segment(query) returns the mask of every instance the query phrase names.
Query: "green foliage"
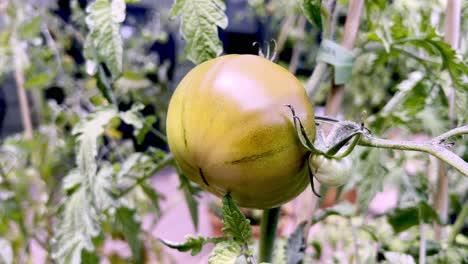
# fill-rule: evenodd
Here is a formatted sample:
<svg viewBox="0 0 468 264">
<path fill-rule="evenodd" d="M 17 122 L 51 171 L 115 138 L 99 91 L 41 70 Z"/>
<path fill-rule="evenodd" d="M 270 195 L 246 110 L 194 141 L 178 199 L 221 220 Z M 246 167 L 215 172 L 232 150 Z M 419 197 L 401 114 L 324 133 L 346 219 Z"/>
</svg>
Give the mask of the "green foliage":
<svg viewBox="0 0 468 264">
<path fill-rule="evenodd" d="M 201 190 L 200 188 L 189 181 L 189 180 L 183 173 L 179 168 L 178 170 L 179 179 L 180 183 L 179 188 L 183 191 L 184 195 L 184 197 L 188 206 L 191 217 L 195 230 L 198 230 L 198 203 L 196 199 L 197 196 Z"/>
<path fill-rule="evenodd" d="M 176 249 L 179 251 L 184 252 L 191 251 L 191 255 L 194 256 L 198 254 L 202 249 L 203 246 L 208 243 L 213 243 L 215 244 L 220 243 L 228 240 L 225 238 L 210 238 L 200 237 L 202 236 L 196 237 L 188 236 L 185 238 L 185 242 L 179 244 L 167 241 L 168 240 L 160 240 L 162 243 L 171 248 Z"/>
<path fill-rule="evenodd" d="M 114 78 L 118 77 L 121 74 L 123 65 L 122 59 L 123 53 L 123 45 L 120 33 L 120 25 L 125 19 L 125 0 L 102 0 L 97 0 L 86 8 L 87 15 L 86 18 L 86 23 L 89 29 L 89 33 L 86 40 L 84 54 L 87 60 L 87 70 L 90 75 L 94 75 L 97 71 L 100 62 L 104 62 L 112 74 Z"/>
<path fill-rule="evenodd" d="M 415 262 L 412 256 L 410 255 L 405 254 L 396 252 L 385 252 L 384 255 L 388 263 L 392 263 L 409 264 L 415 264 Z"/>
<path fill-rule="evenodd" d="M 223 241 L 225 242 L 218 243 L 213 250 L 208 259 L 208 263 L 211 264 L 235 264 L 238 258 L 242 251 L 240 244 L 234 241 Z"/>
<path fill-rule="evenodd" d="M 320 0 L 300 0 L 300 6 L 304 14 L 310 23 L 314 24 L 320 31 L 322 28 L 322 15 L 321 17 L 322 11 L 322 1 Z"/>
<path fill-rule="evenodd" d="M 420 201 L 417 205 L 411 207 L 403 208 L 399 208 L 395 209 L 395 211 L 388 215 L 388 221 L 391 225 L 396 233 L 399 233 L 406 230 L 411 227 L 419 225 L 422 222 L 427 223 L 431 223 L 434 221 L 440 224 L 440 220 L 437 213 L 428 203 L 424 201 Z"/>
<path fill-rule="evenodd" d="M 223 215 L 223 225 L 224 223 L 223 231 L 224 233 L 233 237 L 237 242 L 242 243 L 248 243 L 252 236 L 252 232 L 250 222 L 239 209 L 235 204 L 232 198 L 227 194 L 223 199 L 222 213 Z"/>
<path fill-rule="evenodd" d="M 181 32 L 184 38 L 187 42 L 185 49 L 186 54 L 188 59 L 197 64 L 216 57 L 222 53 L 222 44 L 219 40 L 217 26 L 224 29 L 227 27 L 228 23 L 227 17 L 224 12 L 226 8 L 223 0 L 176 0 L 171 12 L 171 17 L 180 16 L 181 18 Z"/>
<path fill-rule="evenodd" d="M 142 258 L 141 251 L 143 244 L 139 237 L 140 230 L 141 224 L 137 219 L 136 211 L 125 207 L 119 207 L 116 212 L 116 220 L 120 225 L 122 229 L 123 234 L 131 249 L 133 257 L 135 263 L 142 263 Z"/>
</svg>

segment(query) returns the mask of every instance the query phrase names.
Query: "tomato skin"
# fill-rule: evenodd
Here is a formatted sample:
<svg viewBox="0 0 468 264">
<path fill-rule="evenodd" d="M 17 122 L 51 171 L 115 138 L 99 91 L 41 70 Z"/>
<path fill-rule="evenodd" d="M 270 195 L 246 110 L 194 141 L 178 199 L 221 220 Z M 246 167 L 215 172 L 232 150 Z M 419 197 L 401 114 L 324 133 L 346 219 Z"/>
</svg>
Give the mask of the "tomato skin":
<svg viewBox="0 0 468 264">
<path fill-rule="evenodd" d="M 297 115 L 302 121 L 311 140 L 315 137 L 315 128 L 313 108 L 301 83 L 288 71 L 272 62 L 261 57 L 250 55 L 226 55 L 203 63 L 197 66 L 187 74 L 177 87 L 170 101 L 167 117 L 167 132 L 169 147 L 180 167 L 187 176 L 206 190 L 220 197 L 229 193 L 239 206 L 251 208 L 270 208 L 278 206 L 296 197 L 309 183 L 307 159 L 308 155 L 307 151 L 301 144 L 293 124 L 291 110 L 284 105 L 289 104 L 295 109 Z"/>
<path fill-rule="evenodd" d="M 313 176 L 322 184 L 328 186 L 337 187 L 342 185 L 346 183 L 350 176 L 351 166 L 351 160 L 347 157 L 340 160 L 328 159 L 323 156 L 312 156 L 309 160 L 310 167 L 312 171 Z"/>
</svg>

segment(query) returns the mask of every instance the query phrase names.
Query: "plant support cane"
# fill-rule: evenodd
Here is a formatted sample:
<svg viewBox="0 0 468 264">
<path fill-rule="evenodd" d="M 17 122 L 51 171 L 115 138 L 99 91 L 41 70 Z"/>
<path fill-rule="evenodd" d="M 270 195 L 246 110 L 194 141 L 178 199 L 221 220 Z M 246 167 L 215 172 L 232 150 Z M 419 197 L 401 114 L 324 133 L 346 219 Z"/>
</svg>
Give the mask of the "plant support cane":
<svg viewBox="0 0 468 264">
<path fill-rule="evenodd" d="M 352 50 L 357 34 L 360 22 L 360 19 L 364 3 L 364 0 L 350 0 L 347 15 L 347 17 L 344 28 L 343 38 L 341 46 L 349 50 Z M 337 85 L 333 83 L 329 96 L 326 103 L 325 114 L 326 116 L 335 117 L 337 116 L 341 109 L 341 105 L 343 100 L 344 92 L 344 84 Z M 329 189 L 324 199 L 324 205 L 332 205 L 336 198 L 337 192 L 336 188 L 329 188 Z"/>
<path fill-rule="evenodd" d="M 277 206 L 276 208 L 264 209 L 263 214 L 261 221 L 261 229 L 259 247 L 258 253 L 259 255 L 259 263 L 266 262 L 271 262 L 272 260 L 276 231 L 280 214 L 281 208 Z"/>
<path fill-rule="evenodd" d="M 21 55 L 20 53 L 21 45 L 18 41 L 16 34 L 16 29 L 14 29 L 10 40 L 10 44 L 13 51 L 14 70 L 14 74 L 20 107 L 21 116 L 24 132 L 26 139 L 31 139 L 33 136 L 33 130 L 28 100 L 26 91 L 24 87 L 24 79 L 23 66 L 21 62 Z"/>
<path fill-rule="evenodd" d="M 457 50 L 458 46 L 460 29 L 461 0 L 448 0 L 447 3 L 445 27 L 445 41 L 451 46 L 453 50 Z M 437 189 L 435 195 L 435 207 L 442 222 L 445 223 L 447 219 L 448 209 L 448 178 L 445 164 L 440 160 L 433 159 L 438 172 L 437 183 Z M 449 116 L 450 124 L 452 128 L 455 126 L 455 88 L 450 87 L 448 96 L 449 106 Z M 436 224 L 435 227 L 435 237 L 438 241 L 445 237 L 443 226 Z"/>
</svg>

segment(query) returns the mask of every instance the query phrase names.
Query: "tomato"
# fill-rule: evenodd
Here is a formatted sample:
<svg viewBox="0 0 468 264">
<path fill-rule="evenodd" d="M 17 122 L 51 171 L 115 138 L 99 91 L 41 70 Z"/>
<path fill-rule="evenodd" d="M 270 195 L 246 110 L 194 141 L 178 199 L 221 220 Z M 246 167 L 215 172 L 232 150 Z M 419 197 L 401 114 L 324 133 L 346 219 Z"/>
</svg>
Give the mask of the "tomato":
<svg viewBox="0 0 468 264">
<path fill-rule="evenodd" d="M 321 184 L 328 186 L 333 186 L 335 187 L 343 185 L 349 179 L 351 167 L 351 160 L 347 157 L 340 160 L 328 159 L 323 156 L 311 156 L 309 160 L 309 164 L 313 175 Z"/>
<path fill-rule="evenodd" d="M 285 104 L 291 105 L 302 122 L 310 139 L 315 138 L 314 110 L 301 83 L 287 70 L 264 58 L 252 55 L 226 55 L 205 62 L 197 66 L 186 75 L 175 90 L 170 102 L 167 115 L 167 132 L 169 147 L 181 169 L 189 178 L 206 190 L 220 197 L 229 193 L 239 206 L 260 209 L 276 207 L 296 197 L 309 184 L 308 167 L 308 151 L 301 145 L 293 123 L 291 111 Z"/>
</svg>

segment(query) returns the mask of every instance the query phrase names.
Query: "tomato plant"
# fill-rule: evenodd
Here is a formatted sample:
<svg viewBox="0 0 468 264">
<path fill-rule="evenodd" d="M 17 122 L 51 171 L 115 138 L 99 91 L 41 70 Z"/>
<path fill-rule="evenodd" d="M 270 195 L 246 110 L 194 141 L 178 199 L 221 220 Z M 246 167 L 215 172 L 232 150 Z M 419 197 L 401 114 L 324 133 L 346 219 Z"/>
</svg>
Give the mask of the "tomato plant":
<svg viewBox="0 0 468 264">
<path fill-rule="evenodd" d="M 122 0 L 22 1 L 0 0 L 0 107 L 6 100 L 6 117 L 0 145 L 0 263 L 250 263 L 459 263 L 468 263 L 467 236 L 468 106 L 468 35 L 459 33 L 468 30 L 468 4 L 461 0 L 440 1 L 288 0 L 182 0 L 166 1 Z M 212 236 L 211 224 L 223 232 L 223 236 Z M 258 46 L 260 54 L 226 54 L 249 52 Z M 259 232 L 250 227 L 260 222 Z"/>
</svg>

